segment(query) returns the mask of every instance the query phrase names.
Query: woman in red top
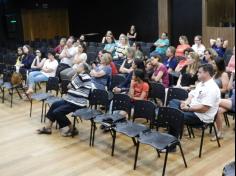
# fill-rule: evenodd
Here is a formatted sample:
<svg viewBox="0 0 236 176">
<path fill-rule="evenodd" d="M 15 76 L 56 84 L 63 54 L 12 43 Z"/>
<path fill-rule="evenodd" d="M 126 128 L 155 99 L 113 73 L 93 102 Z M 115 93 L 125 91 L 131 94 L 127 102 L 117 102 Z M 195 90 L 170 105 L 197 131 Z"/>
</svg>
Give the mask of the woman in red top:
<svg viewBox="0 0 236 176">
<path fill-rule="evenodd" d="M 190 44 L 189 46 L 188 38 L 185 36 L 180 36 L 179 40 L 180 44 L 180 45 L 177 46 L 176 52 L 175 56 L 178 57 L 184 57 L 184 52 L 187 48 L 191 48 Z"/>
<path fill-rule="evenodd" d="M 133 100 L 147 100 L 148 98 L 149 89 L 149 85 L 146 81 L 145 83 L 145 74 L 143 70 L 139 69 L 138 69 L 134 71 L 133 77 L 131 83 L 129 95 Z"/>
</svg>

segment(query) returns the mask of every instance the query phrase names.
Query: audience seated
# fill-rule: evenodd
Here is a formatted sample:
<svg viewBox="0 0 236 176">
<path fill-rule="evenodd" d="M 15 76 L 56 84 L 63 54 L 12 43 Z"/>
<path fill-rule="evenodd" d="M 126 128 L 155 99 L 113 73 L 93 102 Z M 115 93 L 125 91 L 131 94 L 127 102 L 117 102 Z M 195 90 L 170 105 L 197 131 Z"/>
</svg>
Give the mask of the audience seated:
<svg viewBox="0 0 236 176">
<path fill-rule="evenodd" d="M 184 51 L 188 48 L 190 48 L 189 41 L 188 43 L 188 38 L 185 36 L 180 36 L 179 39 L 179 43 L 181 43 L 177 46 L 176 51 L 176 52 L 175 56 L 178 57 L 184 57 Z"/>
<path fill-rule="evenodd" d="M 18 47 L 17 50 L 17 55 L 15 67 L 16 67 L 17 73 L 19 70 L 19 68 L 23 66 L 22 63 L 22 59 L 23 61 L 24 55 L 23 48 L 22 47 Z"/>
<path fill-rule="evenodd" d="M 183 67 L 180 73 L 181 73 L 178 80 L 176 88 L 177 87 L 178 87 L 182 88 L 186 90 L 190 90 L 191 88 L 195 86 L 195 84 L 198 79 L 197 75 L 199 64 L 200 66 L 200 62 L 199 55 L 196 53 L 190 53 L 187 60 L 187 65 Z"/>
<path fill-rule="evenodd" d="M 210 48 L 206 49 L 204 52 L 204 56 L 202 60 L 201 61 L 202 64 L 207 63 L 211 64 L 218 55 L 214 49 Z"/>
<path fill-rule="evenodd" d="M 92 82 L 97 89 L 105 90 L 105 89 L 108 85 L 111 78 L 112 72 L 112 70 L 110 66 L 110 61 L 111 63 L 112 58 L 111 54 L 107 53 L 106 53 L 104 54 L 103 54 L 99 65 L 95 66 L 93 66 L 93 68 L 90 73 L 90 74 L 92 78 Z"/>
<path fill-rule="evenodd" d="M 113 57 L 115 53 L 115 50 L 116 44 L 114 39 L 113 36 L 109 35 L 107 35 L 106 38 L 106 43 L 104 49 L 106 51 L 112 54 Z"/>
<path fill-rule="evenodd" d="M 114 94 L 115 93 L 128 92 L 130 87 L 131 81 L 133 76 L 133 72 L 132 72 L 127 75 L 129 76 L 127 76 L 125 81 L 121 84 L 113 89 Z M 133 62 L 132 67 L 133 70 L 140 69 L 144 71 L 145 71 L 145 66 L 143 60 L 139 59 L 135 59 Z"/>
<path fill-rule="evenodd" d="M 91 88 L 92 90 L 92 85 L 91 78 L 88 73 L 89 73 L 89 67 L 87 64 L 83 63 L 77 67 L 77 73 L 73 78 L 69 86 L 68 85 L 69 89 L 68 92 L 65 98 L 65 100 L 58 101 L 52 104 L 47 114 L 47 119 L 48 117 L 49 121 L 46 126 L 41 129 L 37 130 L 38 135 L 39 134 L 51 134 L 52 132 L 52 125 L 56 120 L 59 125 L 60 130 L 62 136 L 65 137 L 73 136 L 78 134 L 78 130 L 76 128 L 74 131 L 70 121 L 66 116 L 68 114 L 82 108 L 86 107 L 88 103 L 87 99 L 88 99 Z"/>
<path fill-rule="evenodd" d="M 79 64 L 84 63 L 86 63 L 87 59 L 86 48 L 85 44 L 82 43 L 77 46 L 79 47 L 76 47 L 77 51 L 77 53 L 74 57 L 73 64 L 73 66 L 62 71 L 61 70 L 60 76 L 63 81 L 63 79 L 66 80 L 71 80 L 71 79 L 76 73 L 77 68 Z"/>
<path fill-rule="evenodd" d="M 135 49 L 135 54 L 134 58 L 138 59 L 142 59 L 143 61 L 144 57 L 144 56 L 141 45 L 140 43 L 134 42 L 132 47 Z"/>
<path fill-rule="evenodd" d="M 129 94 L 129 95 L 133 101 L 138 100 L 147 100 L 148 98 L 149 89 L 149 85 L 145 79 L 145 75 L 144 71 L 140 69 L 136 69 L 133 74 L 133 76 L 130 87 Z"/>
<path fill-rule="evenodd" d="M 152 64 L 151 59 L 150 59 L 146 61 L 145 66 L 146 76 L 150 81 L 154 72 L 154 66 Z"/>
<path fill-rule="evenodd" d="M 66 45 L 66 38 L 61 38 L 59 45 L 53 50 L 56 52 L 56 56 L 59 57 L 59 56 L 63 50 L 65 45 Z"/>
<path fill-rule="evenodd" d="M 174 100 L 170 101 L 169 106 L 175 108 L 182 110 L 184 113 L 184 118 L 185 124 L 190 125 L 201 125 L 204 123 L 209 123 L 213 122 L 216 114 L 219 107 L 220 97 L 220 91 L 214 80 L 213 81 L 214 71 L 213 66 L 210 64 L 204 64 L 199 67 L 198 74 L 198 78 L 200 82 L 197 84 L 196 89 L 192 90 L 189 94 L 188 100 L 184 101 Z"/>
<path fill-rule="evenodd" d="M 133 71 L 132 66 L 134 60 L 135 50 L 132 48 L 128 48 L 127 53 L 127 58 L 126 58 L 121 66 L 119 71 L 121 71 L 119 72 L 126 75 L 132 72 Z"/>
<path fill-rule="evenodd" d="M 226 66 L 226 70 L 227 72 L 231 72 L 235 71 L 235 46 L 233 49 L 233 54 L 229 62 L 227 68 Z"/>
<path fill-rule="evenodd" d="M 180 72 L 183 68 L 184 67 L 187 65 L 188 61 L 188 59 L 187 59 L 190 53 L 194 52 L 192 48 L 186 48 L 188 49 L 184 50 L 184 57 L 182 57 L 178 63 L 177 68 L 176 66 L 175 72 L 180 73 Z"/>
<path fill-rule="evenodd" d="M 112 31 L 107 31 L 106 35 L 102 38 L 102 42 L 100 43 L 106 44 L 107 42 L 107 38 L 105 37 L 109 36 L 113 36 L 111 37 L 115 39 L 113 35 Z"/>
<path fill-rule="evenodd" d="M 74 57 L 77 53 L 77 50 L 74 46 L 73 48 L 73 43 L 74 41 L 72 37 L 70 37 L 67 41 L 67 42 L 63 50 L 59 56 L 60 62 L 60 63 L 57 69 L 56 75 L 59 79 L 60 77 L 60 75 L 62 71 L 68 68 L 72 67 L 73 63 Z"/>
<path fill-rule="evenodd" d="M 228 41 L 226 40 L 221 39 L 223 38 L 217 38 L 216 40 L 214 39 L 210 39 L 210 44 L 213 49 L 217 52 L 218 56 L 223 57 L 225 53 L 226 49 L 228 45 Z"/>
<path fill-rule="evenodd" d="M 229 83 L 229 77 L 227 72 L 226 74 L 226 69 L 224 59 L 220 57 L 216 57 L 214 61 L 212 63 L 215 70 L 215 75 L 213 77 L 214 80 L 220 89 L 222 96 L 224 97 L 227 92 L 227 88 Z"/>
<path fill-rule="evenodd" d="M 195 35 L 194 42 L 195 43 L 192 47 L 192 48 L 194 51 L 195 52 L 199 55 L 201 59 L 204 57 L 204 52 L 206 48 L 205 47 L 202 43 L 202 36 L 198 35 L 196 37 Z"/>
<path fill-rule="evenodd" d="M 176 51 L 174 47 L 170 46 L 166 51 L 166 58 L 165 58 L 163 63 L 166 67 L 168 70 L 168 72 L 169 74 L 175 71 L 176 66 L 177 68 L 178 61 L 176 57 L 175 59 L 175 51 Z"/>
<path fill-rule="evenodd" d="M 130 28 L 129 32 L 127 34 L 128 39 L 131 45 L 137 40 L 137 35 L 136 28 L 133 24 Z"/>
<path fill-rule="evenodd" d="M 43 67 L 46 60 L 45 55 L 44 57 L 44 53 L 42 53 L 39 49 L 35 51 L 36 56 L 31 66 L 31 67 L 30 71 L 40 71 Z"/>
<path fill-rule="evenodd" d="M 221 99 L 220 102 L 218 111 L 216 120 L 216 124 L 217 126 L 218 132 L 217 134 L 219 139 L 223 139 L 223 131 L 222 122 L 223 114 L 228 111 L 231 111 L 235 113 L 235 80 L 234 82 L 235 76 L 235 71 L 231 73 L 230 81 L 228 87 L 229 92 L 231 89 L 233 93 L 232 94 L 230 98 L 226 99 Z M 210 140 L 215 141 L 216 139 L 216 137 L 214 137 Z"/>
<path fill-rule="evenodd" d="M 162 33 L 160 39 L 157 40 L 154 44 L 156 47 L 155 51 L 153 51 L 150 55 L 151 57 L 155 55 L 165 55 L 167 49 L 170 44 L 168 37 L 168 34 L 166 33 Z"/>
<path fill-rule="evenodd" d="M 124 34 L 121 34 L 119 38 L 119 42 L 118 40 L 115 50 L 115 53 L 113 59 L 114 63 L 119 66 L 121 66 L 121 65 L 123 62 L 127 53 L 127 50 L 129 46 L 128 39 Z"/>
<path fill-rule="evenodd" d="M 55 52 L 53 50 L 49 50 L 51 51 L 48 51 L 48 59 L 45 61 L 44 66 L 43 66 L 41 71 L 34 71 L 29 74 L 27 82 L 28 82 L 28 89 L 26 93 L 30 96 L 34 92 L 33 88 L 35 84 L 36 83 L 44 81 L 48 81 L 48 78 L 51 77 L 55 77 L 56 72 L 58 64 L 57 60 L 55 58 Z"/>
<path fill-rule="evenodd" d="M 159 82 L 163 84 L 164 86 L 164 87 L 168 88 L 169 84 L 169 76 L 168 71 L 165 65 L 161 63 L 160 62 L 161 59 L 159 55 L 156 55 L 151 58 L 151 62 L 154 68 L 154 72 L 151 78 L 152 81 Z"/>
<path fill-rule="evenodd" d="M 24 45 L 23 48 L 24 56 L 22 60 L 22 63 L 21 68 L 26 70 L 30 70 L 31 68 L 31 66 L 35 57 L 33 54 L 31 47 L 28 45 Z"/>
</svg>

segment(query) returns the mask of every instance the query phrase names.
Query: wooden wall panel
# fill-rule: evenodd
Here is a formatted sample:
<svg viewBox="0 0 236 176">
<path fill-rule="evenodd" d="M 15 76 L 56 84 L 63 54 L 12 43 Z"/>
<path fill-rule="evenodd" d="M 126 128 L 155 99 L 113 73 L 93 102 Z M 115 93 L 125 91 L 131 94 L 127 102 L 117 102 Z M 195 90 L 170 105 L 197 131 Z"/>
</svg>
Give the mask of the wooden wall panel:
<svg viewBox="0 0 236 176">
<path fill-rule="evenodd" d="M 68 36 L 69 34 L 69 28 L 68 13 L 66 9 L 49 9 L 51 10 L 45 9 L 37 9 L 33 10 L 22 10 L 22 22 L 23 26 L 24 40 L 32 40 L 30 41 L 37 39 L 49 39 L 54 37 L 58 35 L 59 36 Z"/>
<path fill-rule="evenodd" d="M 168 0 L 158 0 L 158 15 L 159 31 L 159 35 L 160 35 L 164 32 L 170 33 L 170 1 Z"/>
</svg>

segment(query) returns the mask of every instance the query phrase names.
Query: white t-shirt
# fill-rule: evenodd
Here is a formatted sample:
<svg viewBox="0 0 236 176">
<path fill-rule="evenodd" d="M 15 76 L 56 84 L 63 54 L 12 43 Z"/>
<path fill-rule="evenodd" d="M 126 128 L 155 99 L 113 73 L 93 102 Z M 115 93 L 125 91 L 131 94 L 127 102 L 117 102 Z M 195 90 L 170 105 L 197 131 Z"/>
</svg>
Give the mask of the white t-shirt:
<svg viewBox="0 0 236 176">
<path fill-rule="evenodd" d="M 43 71 L 41 71 L 45 76 L 50 77 L 55 77 L 56 72 L 58 65 L 58 61 L 57 60 L 51 61 L 49 60 L 51 59 L 47 59 L 44 64 L 43 69 L 47 68 L 48 69 L 52 69 L 53 71 L 54 72 L 46 73 Z"/>
<path fill-rule="evenodd" d="M 190 107 L 196 105 L 205 105 L 210 107 L 208 111 L 204 113 L 195 113 L 199 118 L 202 121 L 206 123 L 209 123 L 214 121 L 214 118 L 218 110 L 221 96 L 220 90 L 219 88 L 213 79 L 210 79 L 210 80 L 204 83 L 200 82 L 196 87 L 196 89 L 190 92 L 190 95 L 194 96 L 190 104 Z"/>
<path fill-rule="evenodd" d="M 67 49 L 69 56 L 68 57 L 64 57 L 61 59 L 61 63 L 69 65 L 71 67 L 73 64 L 74 57 L 77 53 L 77 48 L 75 47 L 70 47 L 72 48 L 64 49 L 63 48 L 62 54 L 61 52 L 60 56 L 63 56 Z"/>
<path fill-rule="evenodd" d="M 78 56 L 80 61 L 80 63 L 78 64 L 74 64 L 72 68 L 74 68 L 72 69 L 76 71 L 78 67 L 81 63 L 86 63 L 87 59 L 87 54 L 85 53 L 83 53 Z"/>
<path fill-rule="evenodd" d="M 202 43 L 199 47 L 197 44 L 194 44 L 192 47 L 192 48 L 201 58 L 204 57 L 204 52 L 206 49 L 204 45 Z"/>
</svg>

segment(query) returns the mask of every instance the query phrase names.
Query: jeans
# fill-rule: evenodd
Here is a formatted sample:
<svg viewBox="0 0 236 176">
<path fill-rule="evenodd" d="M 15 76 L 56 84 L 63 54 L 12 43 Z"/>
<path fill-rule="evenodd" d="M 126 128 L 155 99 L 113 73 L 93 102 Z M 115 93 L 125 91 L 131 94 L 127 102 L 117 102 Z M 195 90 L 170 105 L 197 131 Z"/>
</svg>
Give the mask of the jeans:
<svg viewBox="0 0 236 176">
<path fill-rule="evenodd" d="M 35 83 L 46 81 L 48 81 L 48 77 L 43 74 L 42 72 L 38 71 L 33 71 L 32 73 L 31 71 L 28 77 L 28 81 L 29 87 L 33 88 L 32 87 L 36 84 Z"/>
<path fill-rule="evenodd" d="M 202 125 L 203 123 L 197 116 L 194 112 L 183 112 L 184 114 L 184 123 L 188 125 Z M 176 109 L 180 109 L 180 101 L 175 99 L 173 100 L 171 100 L 169 104 L 169 107 L 176 108 Z"/>
<path fill-rule="evenodd" d="M 52 104 L 52 105 L 49 110 L 47 114 L 47 118 L 52 122 L 53 122 L 57 121 L 59 125 L 59 128 L 63 128 L 67 126 L 71 125 L 71 123 L 69 119 L 65 116 L 72 112 L 75 112 L 76 110 L 82 108 L 78 106 L 70 103 L 63 100 L 61 100 Z"/>
</svg>

